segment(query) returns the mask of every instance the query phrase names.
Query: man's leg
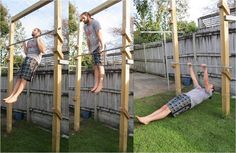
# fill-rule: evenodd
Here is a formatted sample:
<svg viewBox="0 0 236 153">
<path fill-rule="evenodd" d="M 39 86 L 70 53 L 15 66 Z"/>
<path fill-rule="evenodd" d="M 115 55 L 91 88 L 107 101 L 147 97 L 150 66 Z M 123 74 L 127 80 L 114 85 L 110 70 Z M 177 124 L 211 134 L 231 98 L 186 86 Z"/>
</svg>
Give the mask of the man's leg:
<svg viewBox="0 0 236 153">
<path fill-rule="evenodd" d="M 11 94 L 9 95 L 11 96 L 6 97 L 8 98 L 2 99 L 5 101 L 9 99 L 15 94 L 18 89 L 21 82 L 21 79 L 17 79 L 17 81 Z"/>
<path fill-rule="evenodd" d="M 93 93 L 95 91 L 98 85 L 98 80 L 99 82 L 98 78 L 99 80 L 99 70 L 97 65 L 94 65 L 94 74 L 95 82 L 94 86 L 91 90 Z"/>
<path fill-rule="evenodd" d="M 22 78 L 18 88 L 16 92 L 10 99 L 6 100 L 6 103 L 11 103 L 16 102 L 18 97 L 22 92 L 24 89 L 26 85 L 27 81 L 23 79 Z"/>
<path fill-rule="evenodd" d="M 148 124 L 153 121 L 162 119 L 166 117 L 167 115 L 171 113 L 171 112 L 167 105 L 164 105 L 164 106 L 153 113 L 147 116 L 143 117 L 141 117 L 137 116 L 137 118 L 139 121 L 140 122 L 146 125 L 147 124 Z"/>
<path fill-rule="evenodd" d="M 101 66 L 98 66 L 99 70 L 98 86 L 96 90 L 95 89 L 95 93 L 97 93 L 101 91 L 103 87 L 103 82 L 104 78 L 105 70 L 103 65 L 99 65 Z"/>
</svg>

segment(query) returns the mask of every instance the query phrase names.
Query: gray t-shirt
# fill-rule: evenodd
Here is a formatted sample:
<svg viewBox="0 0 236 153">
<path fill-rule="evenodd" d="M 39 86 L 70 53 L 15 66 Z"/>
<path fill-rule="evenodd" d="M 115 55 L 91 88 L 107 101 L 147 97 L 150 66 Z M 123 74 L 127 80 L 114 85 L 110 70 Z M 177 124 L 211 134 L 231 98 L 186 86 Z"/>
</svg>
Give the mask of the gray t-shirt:
<svg viewBox="0 0 236 153">
<path fill-rule="evenodd" d="M 99 47 L 99 40 L 97 34 L 97 33 L 101 28 L 100 24 L 97 20 L 93 19 L 92 18 L 92 22 L 89 25 L 85 24 L 84 26 L 84 30 L 86 34 L 87 39 L 90 41 L 90 46 L 87 47 L 89 47 L 91 52 L 92 52 Z"/>
<path fill-rule="evenodd" d="M 39 50 L 36 38 L 32 40 L 29 40 L 27 44 L 28 50 L 27 55 L 25 56 L 33 58 L 39 63 L 37 64 L 40 64 L 42 57 L 42 55 Z"/>
<path fill-rule="evenodd" d="M 205 100 L 212 96 L 212 90 L 211 92 L 207 92 L 205 88 L 197 87 L 196 87 L 190 91 L 186 93 L 185 94 L 190 97 L 191 101 L 191 108 L 192 108 L 197 105 L 201 103 Z"/>
</svg>

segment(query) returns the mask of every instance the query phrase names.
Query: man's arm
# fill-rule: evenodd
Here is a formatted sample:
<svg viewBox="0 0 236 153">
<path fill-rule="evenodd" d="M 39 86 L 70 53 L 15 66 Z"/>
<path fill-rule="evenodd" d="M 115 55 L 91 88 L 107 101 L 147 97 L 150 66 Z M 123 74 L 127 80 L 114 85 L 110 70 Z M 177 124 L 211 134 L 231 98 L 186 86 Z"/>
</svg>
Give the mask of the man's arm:
<svg viewBox="0 0 236 153">
<path fill-rule="evenodd" d="M 90 41 L 87 37 L 86 41 L 87 39 L 87 44 L 89 52 L 91 53 L 92 52 L 90 46 Z"/>
<path fill-rule="evenodd" d="M 46 48 L 45 44 L 39 36 L 37 39 L 37 42 L 40 53 L 43 53 L 44 54 L 46 50 Z"/>
<path fill-rule="evenodd" d="M 205 87 L 206 90 L 209 91 L 210 91 L 210 87 L 208 74 L 207 65 L 205 64 L 201 64 L 201 68 L 202 68 L 204 74 L 203 79 Z"/>
<path fill-rule="evenodd" d="M 189 70 L 191 78 L 195 87 L 200 87 L 200 86 L 196 78 L 195 74 L 193 70 L 192 64 L 190 63 L 186 64 L 189 66 Z"/>
<path fill-rule="evenodd" d="M 23 44 L 23 46 L 25 55 L 27 55 L 28 51 L 28 48 L 25 41 Z M 27 42 L 27 44 L 28 44 L 28 43 Z"/>
<path fill-rule="evenodd" d="M 99 41 L 99 46 L 100 44 L 99 48 L 100 46 L 100 51 L 102 51 L 104 49 L 102 37 L 102 32 L 100 28 L 97 32 L 97 34 Z"/>
</svg>

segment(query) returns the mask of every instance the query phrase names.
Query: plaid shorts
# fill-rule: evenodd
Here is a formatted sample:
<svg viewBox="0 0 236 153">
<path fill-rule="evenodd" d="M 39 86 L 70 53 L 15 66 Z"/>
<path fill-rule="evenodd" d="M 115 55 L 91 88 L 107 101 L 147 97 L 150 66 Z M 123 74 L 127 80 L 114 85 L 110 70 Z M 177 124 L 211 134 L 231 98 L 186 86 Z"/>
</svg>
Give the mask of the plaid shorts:
<svg viewBox="0 0 236 153">
<path fill-rule="evenodd" d="M 26 57 L 24 60 L 23 64 L 21 66 L 20 70 L 19 70 L 17 75 L 19 79 L 20 78 L 25 79 L 27 81 L 31 82 L 33 78 L 35 72 L 38 66 L 38 62 L 34 59 L 30 57 Z"/>
<path fill-rule="evenodd" d="M 92 56 L 93 54 L 93 59 L 94 65 L 103 65 L 102 57 L 102 53 L 99 53 L 100 49 L 99 47 L 93 51 Z"/>
<path fill-rule="evenodd" d="M 170 109 L 173 116 L 175 117 L 180 114 L 190 109 L 191 107 L 191 101 L 190 97 L 186 96 L 188 95 L 182 94 L 178 96 L 177 96 L 169 101 L 167 104 L 168 108 Z"/>
</svg>

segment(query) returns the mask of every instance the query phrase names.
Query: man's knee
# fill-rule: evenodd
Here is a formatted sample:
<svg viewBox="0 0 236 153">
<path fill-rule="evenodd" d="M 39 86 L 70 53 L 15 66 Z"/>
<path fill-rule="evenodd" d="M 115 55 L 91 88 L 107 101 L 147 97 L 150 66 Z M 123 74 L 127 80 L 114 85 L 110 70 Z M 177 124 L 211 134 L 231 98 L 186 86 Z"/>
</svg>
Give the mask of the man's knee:
<svg viewBox="0 0 236 153">
<path fill-rule="evenodd" d="M 162 106 L 163 111 L 164 110 L 169 109 L 169 108 L 166 104 Z"/>
</svg>

